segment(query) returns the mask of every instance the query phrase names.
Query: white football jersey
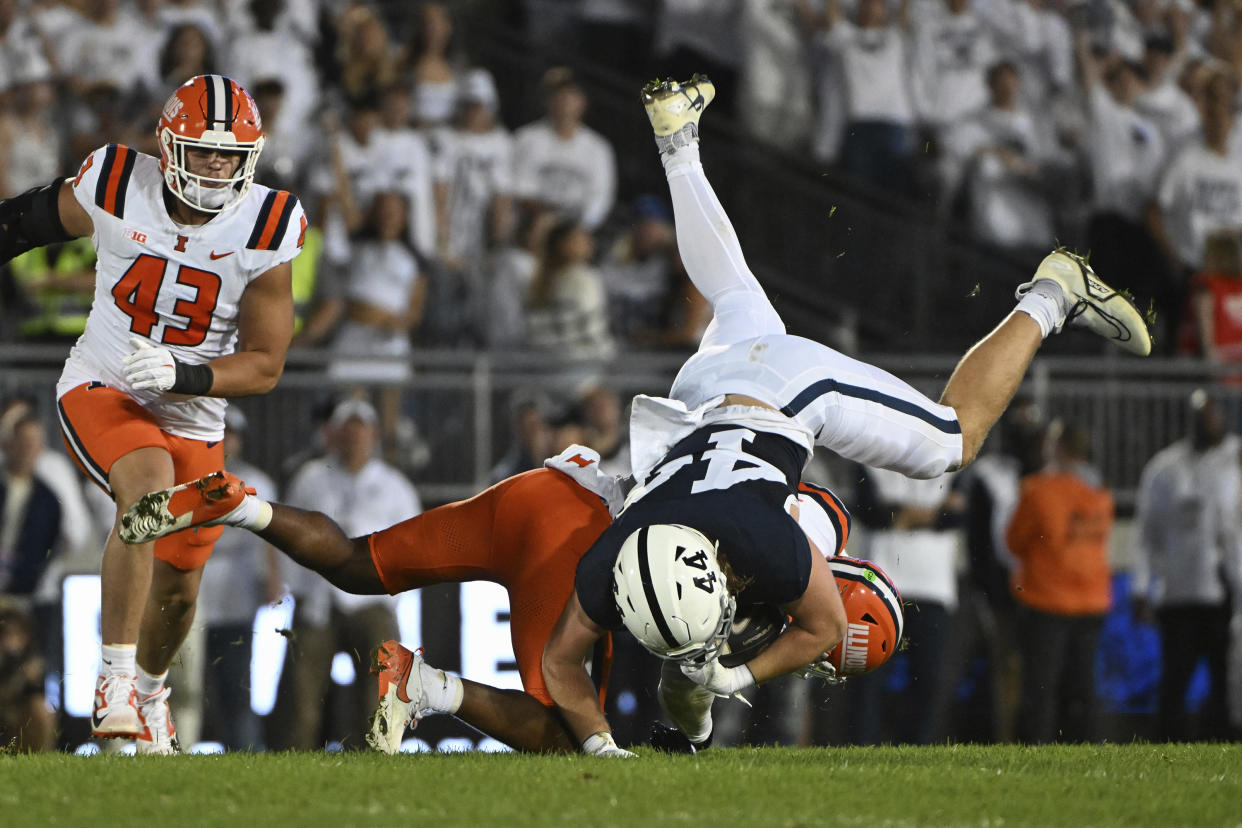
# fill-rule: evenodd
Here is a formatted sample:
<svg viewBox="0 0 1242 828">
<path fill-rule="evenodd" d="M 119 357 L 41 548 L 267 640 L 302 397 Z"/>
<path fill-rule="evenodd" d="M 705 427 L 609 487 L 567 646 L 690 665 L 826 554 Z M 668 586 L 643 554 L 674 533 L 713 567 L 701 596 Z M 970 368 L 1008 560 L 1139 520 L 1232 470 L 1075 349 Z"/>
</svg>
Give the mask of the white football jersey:
<svg viewBox="0 0 1242 828">
<path fill-rule="evenodd" d="M 197 227 L 174 223 L 164 203 L 164 182 L 158 159 L 116 143 L 94 151 L 81 166 L 72 191 L 94 223 L 93 243 L 97 252 L 96 292 L 85 331 L 71 350 L 57 387 L 58 396 L 83 383 L 97 381 L 126 393 L 153 414 L 163 431 L 195 440 L 221 440 L 225 399 L 134 390 L 124 378 L 122 362 L 131 351 L 130 338 L 136 336 L 167 348 L 179 360 L 197 365 L 233 352 L 237 338 L 239 304 L 247 284 L 273 267 L 293 259 L 300 250 L 307 224 L 303 209 L 294 195 L 255 184 L 241 203 Z"/>
</svg>

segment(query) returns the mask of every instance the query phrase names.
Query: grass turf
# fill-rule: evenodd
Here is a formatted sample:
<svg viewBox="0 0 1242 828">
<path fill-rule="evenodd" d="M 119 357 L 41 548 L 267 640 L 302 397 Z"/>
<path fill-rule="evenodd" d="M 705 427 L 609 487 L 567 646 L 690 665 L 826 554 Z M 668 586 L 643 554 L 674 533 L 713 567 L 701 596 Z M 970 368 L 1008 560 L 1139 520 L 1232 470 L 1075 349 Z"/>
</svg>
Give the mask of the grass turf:
<svg viewBox="0 0 1242 828">
<path fill-rule="evenodd" d="M 695 757 L 663 755 L 639 748 L 640 760 L 488 754 L 414 754 L 389 757 L 373 753 L 283 753 L 169 757 L 79 756 L 66 754 L 0 756 L 0 823 L 15 826 L 142 824 L 257 826 L 497 825 L 944 826 L 1242 826 L 1242 744 L 1136 745 L 879 747 L 875 748 L 745 748 L 710 750 Z"/>
</svg>

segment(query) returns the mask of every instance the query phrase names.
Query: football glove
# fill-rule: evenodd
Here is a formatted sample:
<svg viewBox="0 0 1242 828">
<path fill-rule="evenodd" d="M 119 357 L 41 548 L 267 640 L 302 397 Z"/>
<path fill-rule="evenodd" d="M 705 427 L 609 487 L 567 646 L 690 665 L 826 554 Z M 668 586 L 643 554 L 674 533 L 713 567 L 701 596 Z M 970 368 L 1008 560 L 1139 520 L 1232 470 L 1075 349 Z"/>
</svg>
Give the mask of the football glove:
<svg viewBox="0 0 1242 828">
<path fill-rule="evenodd" d="M 582 745 L 583 752 L 593 756 L 615 758 L 636 758 L 636 754 L 617 746 L 610 732 L 602 731 L 593 734 L 584 741 Z"/>
<path fill-rule="evenodd" d="M 167 348 L 152 344 L 139 337 L 131 337 L 130 342 L 132 350 L 123 362 L 123 371 L 126 379 L 135 390 L 169 391 L 189 395 L 201 395 L 209 392 L 214 381 L 214 375 L 209 365 L 184 363 L 176 359 Z"/>
<path fill-rule="evenodd" d="M 138 337 L 130 337 L 131 353 L 123 360 L 123 369 L 126 380 L 136 390 L 170 391 L 176 381 L 176 361 L 169 350 L 161 346 L 154 345 Z"/>
<path fill-rule="evenodd" d="M 725 667 L 716 659 L 712 659 L 702 664 L 684 663 L 680 665 L 681 672 L 694 683 L 721 697 L 736 697 L 745 702 L 739 691 L 755 685 L 755 680 L 749 668 L 745 665 L 734 667 Z"/>
</svg>

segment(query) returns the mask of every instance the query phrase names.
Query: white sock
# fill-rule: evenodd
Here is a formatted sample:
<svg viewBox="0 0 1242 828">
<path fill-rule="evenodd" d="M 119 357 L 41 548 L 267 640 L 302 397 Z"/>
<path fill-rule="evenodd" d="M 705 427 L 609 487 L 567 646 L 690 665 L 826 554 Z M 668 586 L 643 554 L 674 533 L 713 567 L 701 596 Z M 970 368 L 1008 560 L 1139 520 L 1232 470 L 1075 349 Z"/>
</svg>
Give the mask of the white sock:
<svg viewBox="0 0 1242 828">
<path fill-rule="evenodd" d="M 666 175 L 671 175 L 679 168 L 702 167 L 699 148 L 697 143 L 680 146 L 666 153 L 662 152 L 661 159 L 666 171 Z"/>
<path fill-rule="evenodd" d="M 135 687 L 140 700 L 147 698 L 159 692 L 163 689 L 168 672 L 166 671 L 157 675 L 150 674 L 139 665 L 136 665 L 137 675 Z"/>
<path fill-rule="evenodd" d="M 1017 310 L 1027 314 L 1036 321 L 1044 338 L 1055 332 L 1059 333 L 1067 315 L 1065 294 L 1061 286 L 1055 281 L 1048 279 L 1040 279 L 1031 283 L 1029 288 L 1022 295 L 1016 307 Z"/>
<path fill-rule="evenodd" d="M 422 662 L 419 667 L 423 691 L 426 696 L 430 709 L 440 713 L 454 714 L 460 709 L 464 694 L 464 686 L 461 679 L 457 676 Z"/>
<path fill-rule="evenodd" d="M 241 503 L 219 522 L 229 525 L 236 526 L 257 532 L 267 528 L 273 517 L 273 509 L 270 503 L 253 495 L 246 495 Z"/>
<path fill-rule="evenodd" d="M 100 673 L 104 675 L 117 675 L 134 676 L 136 667 L 136 644 L 104 644 L 101 648 L 101 662 Z"/>
</svg>

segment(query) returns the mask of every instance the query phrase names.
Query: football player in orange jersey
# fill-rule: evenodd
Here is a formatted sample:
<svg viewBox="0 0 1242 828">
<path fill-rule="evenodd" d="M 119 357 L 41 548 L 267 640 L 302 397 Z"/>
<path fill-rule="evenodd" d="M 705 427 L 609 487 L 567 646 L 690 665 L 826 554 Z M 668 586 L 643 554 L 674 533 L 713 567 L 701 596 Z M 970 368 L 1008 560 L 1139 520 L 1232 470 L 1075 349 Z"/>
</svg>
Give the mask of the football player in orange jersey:
<svg viewBox="0 0 1242 828">
<path fill-rule="evenodd" d="M 84 473 L 113 497 L 119 514 L 143 495 L 221 468 L 225 398 L 266 393 L 280 379 L 294 321 L 290 263 L 300 250 L 307 222 L 296 196 L 253 183 L 254 169 L 265 140 L 259 113 L 250 94 L 228 77 L 204 74 L 185 82 L 166 102 L 157 129 L 160 159 L 114 143 L 88 155 L 76 177 L 37 188 L 0 203 L 0 264 L 36 246 L 92 235 L 98 257 L 95 297 L 85 332 L 71 351 L 57 388 L 59 417 L 66 446 Z M 139 753 L 173 753 L 177 748 L 163 678 L 191 623 L 202 568 L 221 529 L 197 529 L 138 546 L 123 545 L 114 529 L 106 542 L 101 569 L 101 662 L 91 727 L 99 738 L 136 738 Z"/>
<path fill-rule="evenodd" d="M 502 584 L 510 595 L 512 645 L 525 693 L 486 686 L 437 669 L 395 641 L 383 642 L 376 654 L 380 699 L 367 742 L 390 754 L 399 749 L 406 726 L 429 714 L 448 713 L 518 750 L 572 752 L 580 748 L 554 709 L 540 669 L 544 647 L 570 594 L 578 561 L 623 505 L 623 490 L 618 480 L 599 472 L 597 452 L 573 445 L 539 469 L 511 477 L 470 499 L 438 507 L 371 535 L 350 539 L 327 515 L 260 500 L 235 477 L 223 472 L 144 497 L 122 517 L 120 535 L 124 540 L 145 541 L 193 526 L 228 524 L 249 529 L 340 588 L 356 594 L 393 594 L 434 584 L 486 580 Z M 839 500 L 826 489 L 803 482 L 797 498 L 797 520 L 814 548 L 829 556 L 851 627 L 847 642 L 807 669 L 820 676 L 856 675 L 879 667 L 893 653 L 901 636 L 902 618 L 899 595 L 883 573 L 867 562 L 840 556 L 849 535 L 849 515 Z M 690 752 L 689 732 L 700 746 L 711 736 L 710 701 L 679 674 L 661 679 L 660 701 L 682 735 L 668 729 L 653 732 L 653 745 Z M 611 640 L 605 637 L 593 658 L 598 697 L 602 706 L 610 662 Z M 761 641 L 761 631 L 749 628 L 747 641 Z"/>
</svg>

